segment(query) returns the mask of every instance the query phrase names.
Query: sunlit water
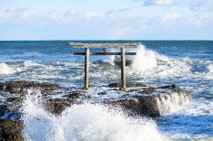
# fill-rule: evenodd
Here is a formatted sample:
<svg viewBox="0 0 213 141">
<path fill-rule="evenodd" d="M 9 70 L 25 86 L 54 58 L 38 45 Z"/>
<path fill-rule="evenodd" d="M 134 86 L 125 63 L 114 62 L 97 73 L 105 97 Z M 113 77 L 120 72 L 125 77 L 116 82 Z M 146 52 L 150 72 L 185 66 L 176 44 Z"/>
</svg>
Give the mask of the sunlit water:
<svg viewBox="0 0 213 141">
<path fill-rule="evenodd" d="M 138 82 L 153 86 L 160 86 L 173 83 L 192 93 L 194 100 L 186 106 L 181 108 L 175 103 L 158 104 L 165 107 L 161 111 L 164 116 L 156 119 L 147 119 L 143 117 L 130 118 L 117 109 L 109 109 L 101 105 L 94 105 L 88 104 L 80 105 L 76 105 L 66 109 L 61 116 L 55 117 L 47 112 L 43 109 L 40 100 L 35 97 L 36 103 L 32 101 L 33 97 L 28 97 L 25 101 L 22 108 L 24 112 L 23 119 L 26 127 L 23 132 L 24 137 L 28 140 L 111 140 L 119 141 L 120 140 L 213 140 L 213 58 L 213 42 L 209 41 L 144 41 L 136 50 L 137 56 L 129 58 L 133 61 L 131 66 L 127 66 L 127 81 Z M 0 81 L 19 80 L 30 80 L 50 82 L 58 84 L 62 87 L 73 89 L 78 89 L 82 87 L 83 82 L 84 56 L 73 56 L 74 49 L 70 48 L 67 41 L 49 41 L 44 42 L 0 42 Z M 100 56 L 96 57 L 90 57 L 90 83 L 96 86 L 92 92 L 94 96 L 103 85 L 120 80 L 120 68 L 114 64 L 114 57 L 104 57 Z M 176 101 L 175 97 L 169 101 Z M 165 110 L 170 110 L 169 114 Z"/>
</svg>

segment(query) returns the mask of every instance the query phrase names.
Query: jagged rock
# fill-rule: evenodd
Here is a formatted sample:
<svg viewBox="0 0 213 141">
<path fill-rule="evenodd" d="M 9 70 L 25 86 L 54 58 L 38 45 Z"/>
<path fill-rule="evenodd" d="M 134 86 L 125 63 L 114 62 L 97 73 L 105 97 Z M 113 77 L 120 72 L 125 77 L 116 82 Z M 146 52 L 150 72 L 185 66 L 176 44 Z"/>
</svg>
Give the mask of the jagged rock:
<svg viewBox="0 0 213 141">
<path fill-rule="evenodd" d="M 117 100 L 107 100 L 103 103 L 106 103 L 112 106 L 120 107 L 126 112 L 130 115 L 138 115 L 154 117 L 160 116 L 168 112 L 171 112 L 171 106 L 173 105 L 167 105 L 163 102 L 167 102 L 169 103 L 173 102 L 172 104 L 179 106 L 183 105 L 192 100 L 192 96 L 189 93 L 174 85 L 170 85 L 168 86 L 156 88 L 152 87 L 148 88 L 141 88 L 139 93 L 133 96 L 129 95 L 125 96 L 128 98 L 125 98 Z"/>
<path fill-rule="evenodd" d="M 44 97 L 49 94 L 51 94 L 54 90 L 58 90 L 60 87 L 57 85 L 44 82 L 42 83 L 37 82 L 33 81 L 12 81 L 8 82 L 1 82 L 0 85 L 0 96 L 2 99 L 1 98 L 0 113 L 0 119 L 2 118 L 4 119 L 19 120 L 21 116 L 21 114 L 19 110 L 22 105 L 22 103 L 25 98 L 26 93 L 28 93 L 28 89 L 39 90 L 42 94 L 43 98 Z"/>
<path fill-rule="evenodd" d="M 106 91 L 100 92 L 97 94 L 101 97 L 100 103 L 107 104 L 113 106 L 119 106 L 125 110 L 128 114 L 133 115 L 143 115 L 154 117 L 159 116 L 171 111 L 170 107 L 164 102 L 166 102 L 174 104 L 183 105 L 192 99 L 192 96 L 188 93 L 174 84 L 160 87 L 148 87 L 143 84 L 139 83 L 127 83 L 127 87 L 132 87 L 126 92 L 120 91 L 117 89 L 109 89 Z M 14 82 L 10 82 L 0 83 L 0 94 L 4 100 L 0 102 L 0 119 L 6 119 L 19 120 L 21 116 L 21 111 L 19 111 L 22 103 L 25 96 L 24 92 L 26 92 L 28 88 L 35 88 L 43 91 L 42 96 L 45 109 L 52 113 L 57 115 L 61 113 L 65 108 L 70 106 L 74 104 L 80 104 L 86 101 L 93 101 L 92 96 L 88 96 L 84 91 L 71 91 L 60 89 L 57 85 L 46 83 L 42 83 L 26 81 L 16 81 Z M 119 99 L 115 99 L 105 96 L 109 92 L 107 91 L 118 94 Z M 112 83 L 107 86 L 111 88 L 120 87 L 120 83 Z M 52 98 L 53 95 L 57 97 L 58 98 Z"/>
<path fill-rule="evenodd" d="M 48 100 L 46 104 L 45 105 L 45 109 L 50 112 L 54 114 L 60 114 L 65 108 L 70 106 L 72 104 L 66 99 L 62 99 L 56 98 L 58 99 L 52 99 Z"/>
<path fill-rule="evenodd" d="M 126 87 L 143 87 L 146 85 L 139 83 L 126 83 Z M 117 82 L 113 83 L 112 83 L 107 86 L 108 87 L 114 88 L 115 87 L 121 87 L 121 83 Z"/>
<path fill-rule="evenodd" d="M 32 81 L 11 81 L 9 82 L 1 82 L 0 85 L 0 90 L 3 91 L 8 92 L 14 94 L 12 93 L 21 94 L 26 93 L 28 89 L 32 88 L 34 89 L 38 89 L 44 92 L 49 93 L 50 93 L 55 90 L 59 89 L 59 86 L 55 84 L 51 84 L 46 82 L 41 83 Z"/>
<path fill-rule="evenodd" d="M 20 122 L 8 120 L 0 120 L 0 140 L 3 141 L 24 141 L 23 137 L 20 134 L 20 133 L 23 128 L 23 124 Z"/>
<path fill-rule="evenodd" d="M 141 93 L 146 94 L 151 94 L 155 92 L 156 92 L 156 88 L 152 87 L 148 87 L 150 88 L 143 88 L 143 91 L 142 89 Z"/>
<path fill-rule="evenodd" d="M 85 94 L 83 92 L 79 91 L 70 91 L 72 92 L 67 92 L 67 94 L 63 96 L 64 98 L 49 99 L 45 105 L 46 109 L 47 110 L 52 113 L 55 114 L 60 114 L 65 108 L 70 106 L 74 104 L 78 104 L 81 103 L 77 100 L 80 98 L 85 98 Z"/>
</svg>

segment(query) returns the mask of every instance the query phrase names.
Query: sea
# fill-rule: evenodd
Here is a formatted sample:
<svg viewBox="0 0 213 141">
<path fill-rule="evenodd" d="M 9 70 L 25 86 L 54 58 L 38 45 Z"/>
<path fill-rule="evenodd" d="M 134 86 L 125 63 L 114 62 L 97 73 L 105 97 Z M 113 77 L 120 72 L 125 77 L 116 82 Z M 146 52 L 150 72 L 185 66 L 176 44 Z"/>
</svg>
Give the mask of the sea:
<svg viewBox="0 0 213 141">
<path fill-rule="evenodd" d="M 0 82 L 24 80 L 43 82 L 48 82 L 60 85 L 60 87 L 75 90 L 82 89 L 84 82 L 84 56 L 75 56 L 73 52 L 84 52 L 83 49 L 72 48 L 68 42 L 96 43 L 101 42 L 109 43 L 114 42 L 120 43 L 129 42 L 139 44 L 137 49 L 126 49 L 137 53 L 137 56 L 127 56 L 127 59 L 131 60 L 132 64 L 126 67 L 127 77 L 128 82 L 142 83 L 154 87 L 162 86 L 170 84 L 174 84 L 192 94 L 193 100 L 186 105 L 176 108 L 174 103 L 165 103 L 172 107 L 170 112 L 164 113 L 159 117 L 155 118 L 141 117 L 129 117 L 122 112 L 115 109 L 110 110 L 103 105 L 92 104 L 88 103 L 69 107 L 59 116 L 54 116 L 44 110 L 43 106 L 38 106 L 41 99 L 36 99 L 29 96 L 23 103 L 23 114 L 22 119 L 25 125 L 22 133 L 26 141 L 44 141 L 48 140 L 63 141 L 162 141 L 166 140 L 183 141 L 213 141 L 213 41 L 144 41 L 140 40 L 134 41 L 123 40 L 119 41 L 82 41 L 0 41 Z M 119 56 L 90 56 L 89 84 L 94 86 L 89 94 L 97 96 L 98 91 L 105 89 L 107 90 L 104 86 L 111 83 L 120 81 L 120 67 L 115 64 L 115 61 L 120 59 Z M 118 49 L 109 49 L 106 51 L 121 51 Z M 91 51 L 100 51 L 100 49 L 91 49 Z M 113 94 L 108 95 L 113 97 Z"/>
</svg>

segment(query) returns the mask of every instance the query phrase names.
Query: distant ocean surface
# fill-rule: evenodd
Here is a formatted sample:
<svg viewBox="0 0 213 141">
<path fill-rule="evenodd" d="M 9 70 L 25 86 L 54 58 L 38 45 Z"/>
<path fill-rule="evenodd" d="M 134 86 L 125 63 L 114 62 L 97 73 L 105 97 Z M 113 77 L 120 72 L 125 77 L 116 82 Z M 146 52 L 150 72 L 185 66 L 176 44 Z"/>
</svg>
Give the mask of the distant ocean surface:
<svg viewBox="0 0 213 141">
<path fill-rule="evenodd" d="M 213 41 L 115 41 L 118 42 L 133 42 L 142 43 L 136 50 L 129 49 L 129 51 L 137 51 L 137 56 L 132 58 L 128 57 L 126 58 L 136 62 L 130 66 L 127 66 L 127 81 L 138 82 L 153 86 L 160 86 L 168 84 L 174 84 L 190 92 L 193 96 L 194 100 L 180 110 L 175 112 L 170 113 L 158 118 L 146 121 L 142 127 L 139 125 L 131 125 L 127 124 L 131 118 L 118 115 L 111 116 L 104 112 L 104 107 L 93 107 L 89 103 L 83 106 L 75 107 L 80 112 L 75 112 L 71 110 L 69 116 L 57 117 L 66 122 L 59 124 L 69 131 L 75 127 L 65 125 L 70 122 L 75 122 L 81 129 L 85 128 L 83 122 L 89 122 L 94 123 L 97 115 L 105 117 L 105 120 L 97 126 L 88 128 L 85 132 L 85 137 L 92 135 L 98 139 L 102 140 L 103 135 L 99 133 L 99 129 L 107 131 L 112 128 L 123 129 L 119 134 L 111 133 L 106 136 L 106 139 L 113 139 L 118 136 L 123 137 L 127 134 L 133 137 L 132 140 L 153 140 L 164 140 L 161 135 L 170 140 L 213 140 Z M 116 42 L 114 41 L 0 41 L 0 82 L 20 80 L 27 80 L 52 83 L 57 84 L 64 88 L 79 89 L 83 88 L 84 66 L 84 56 L 73 56 L 74 51 L 85 51 L 81 49 L 74 49 L 70 47 L 69 42 Z M 120 68 L 114 64 L 114 60 L 116 60 L 117 56 L 90 56 L 90 76 L 89 83 L 95 86 L 93 93 L 98 92 L 102 85 L 120 81 Z M 45 111 L 34 109 L 34 113 L 44 117 L 47 123 L 39 125 L 32 124 L 35 131 L 31 137 L 25 137 L 29 140 L 39 140 L 43 139 L 43 133 L 48 131 L 47 127 L 58 119 L 45 115 Z M 50 138 L 49 140 L 96 140 L 93 138 L 86 138 L 76 139 L 78 134 L 70 133 L 68 132 L 64 135 L 58 133 L 57 137 Z M 113 122 L 113 126 L 105 122 Z M 96 133 L 90 132 L 94 128 Z M 109 51 L 113 51 L 111 48 Z"/>
</svg>

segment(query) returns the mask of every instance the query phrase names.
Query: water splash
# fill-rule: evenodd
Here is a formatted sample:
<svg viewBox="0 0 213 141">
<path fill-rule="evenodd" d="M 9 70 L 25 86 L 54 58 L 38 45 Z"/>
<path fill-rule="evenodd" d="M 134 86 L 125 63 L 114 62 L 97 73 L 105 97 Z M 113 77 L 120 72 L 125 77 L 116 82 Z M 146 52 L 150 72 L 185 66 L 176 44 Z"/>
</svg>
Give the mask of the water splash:
<svg viewBox="0 0 213 141">
<path fill-rule="evenodd" d="M 144 45 L 139 45 L 136 52 L 137 52 L 137 53 L 133 60 L 131 67 L 133 70 L 141 72 L 141 71 L 145 71 L 146 70 L 151 69 L 157 66 L 157 59 L 156 52 L 153 51 L 146 48 L 145 47 Z"/>
<path fill-rule="evenodd" d="M 175 93 L 171 94 L 163 94 L 158 97 L 160 98 L 157 98 L 157 103 L 160 114 L 160 115 L 165 116 L 163 115 L 168 115 L 178 111 L 181 109 L 192 100 L 192 98 L 183 93 Z"/>
<path fill-rule="evenodd" d="M 145 141 L 159 140 L 166 140 L 166 138 L 159 133 L 156 123 L 152 120 L 146 119 L 145 118 L 135 119 L 127 117 L 121 112 L 116 110 L 110 109 L 102 105 L 85 104 L 81 105 L 74 105 L 68 108 L 63 112 L 61 116 L 56 117 L 50 114 L 42 108 L 41 99 L 39 99 L 38 95 L 33 97 L 29 96 L 25 101 L 23 107 L 23 115 L 22 120 L 24 121 L 25 127 L 23 131 L 24 139 L 31 141 L 47 140 L 48 141 L 52 140 L 63 141 L 103 141 L 107 140 L 114 141 L 138 141 L 142 139 Z"/>
<path fill-rule="evenodd" d="M 0 76 L 1 74 L 6 75 L 15 73 L 15 70 L 7 65 L 8 64 L 2 63 L 0 63 Z"/>
<path fill-rule="evenodd" d="M 212 73 L 213 73 L 213 64 L 212 64 L 208 66 L 209 72 Z"/>
</svg>

